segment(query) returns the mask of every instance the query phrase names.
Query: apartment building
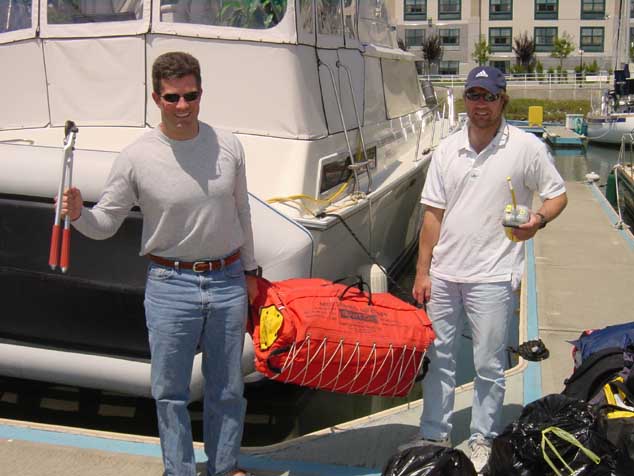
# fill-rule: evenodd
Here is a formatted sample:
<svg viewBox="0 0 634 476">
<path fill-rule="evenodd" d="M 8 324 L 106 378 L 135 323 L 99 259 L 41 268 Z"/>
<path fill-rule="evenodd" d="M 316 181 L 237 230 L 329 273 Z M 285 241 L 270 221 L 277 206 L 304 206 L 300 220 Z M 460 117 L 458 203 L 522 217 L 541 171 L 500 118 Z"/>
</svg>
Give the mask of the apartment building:
<svg viewBox="0 0 634 476">
<path fill-rule="evenodd" d="M 559 66 L 560 60 L 551 56 L 555 37 L 569 36 L 576 49 L 563 61 L 563 69 L 572 69 L 582 63 L 589 64 L 596 62 L 600 68 L 606 70 L 613 69 L 617 63 L 628 62 L 630 50 L 634 50 L 634 0 L 389 0 L 390 15 L 396 24 L 398 38 L 408 51 L 420 58 L 417 64 L 418 71 L 434 74 L 462 74 L 467 72 L 476 64 L 473 58 L 475 44 L 482 36 L 491 48 L 489 63 L 508 73 L 517 62 L 517 57 L 513 50 L 514 40 L 525 33 L 535 44 L 535 59 L 541 63 L 545 70 Z M 440 38 L 443 52 L 441 58 L 428 66 L 423 56 L 422 47 L 424 40 L 435 34 Z"/>
</svg>

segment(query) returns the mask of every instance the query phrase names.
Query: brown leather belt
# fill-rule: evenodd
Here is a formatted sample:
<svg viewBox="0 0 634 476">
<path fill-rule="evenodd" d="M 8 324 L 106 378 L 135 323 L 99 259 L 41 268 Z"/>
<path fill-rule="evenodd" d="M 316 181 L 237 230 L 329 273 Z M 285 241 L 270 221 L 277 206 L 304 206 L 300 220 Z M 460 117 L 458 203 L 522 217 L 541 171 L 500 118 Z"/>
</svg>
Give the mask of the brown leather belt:
<svg viewBox="0 0 634 476">
<path fill-rule="evenodd" d="M 191 262 L 171 260 L 155 255 L 148 255 L 150 260 L 162 266 L 172 267 L 178 270 L 179 269 L 191 270 L 198 273 L 218 270 L 231 264 L 238 260 L 240 257 L 240 252 L 236 250 L 236 252 L 224 258 L 215 260 L 206 260 Z"/>
</svg>

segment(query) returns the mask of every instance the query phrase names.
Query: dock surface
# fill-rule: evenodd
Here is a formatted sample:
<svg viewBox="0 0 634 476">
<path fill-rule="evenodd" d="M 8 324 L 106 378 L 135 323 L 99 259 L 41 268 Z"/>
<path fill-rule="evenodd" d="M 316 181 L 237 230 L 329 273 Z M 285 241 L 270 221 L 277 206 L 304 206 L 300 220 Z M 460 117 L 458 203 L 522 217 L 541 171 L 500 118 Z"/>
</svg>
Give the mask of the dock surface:
<svg viewBox="0 0 634 476">
<path fill-rule="evenodd" d="M 543 138 L 554 147 L 575 147 L 580 148 L 584 146 L 584 141 L 585 137 L 563 126 L 554 126 L 550 125 L 548 126 L 544 126 Z"/>
<path fill-rule="evenodd" d="M 569 203 L 565 211 L 534 239 L 538 298 L 539 334 L 551 352 L 551 357 L 541 363 L 543 394 L 560 393 L 563 389 L 563 380 L 569 376 L 572 370 L 571 347 L 566 341 L 577 339 L 583 330 L 602 327 L 634 320 L 634 239 L 629 231 L 614 228 L 619 218 L 597 187 L 577 182 L 566 182 Z"/>
<path fill-rule="evenodd" d="M 507 422 L 516 418 L 524 405 L 543 395 L 561 392 L 563 381 L 572 371 L 571 346 L 566 341 L 574 339 L 585 329 L 630 321 L 634 307 L 634 238 L 631 233 L 614 227 L 618 218 L 596 186 L 578 182 L 567 182 L 569 205 L 563 214 L 539 233 L 528 245 L 527 273 L 524 283 L 520 340 L 540 336 L 551 351 L 550 358 L 540 363 L 521 363 L 508 372 L 504 415 Z M 411 403 L 273 446 L 258 448 L 243 448 L 240 464 L 260 476 L 379 476 L 383 466 L 399 445 L 415 436 L 423 402 L 419 400 Z M 87 475 L 94 476 L 162 476 L 159 439 L 35 424 L 0 419 L 0 474 L 27 476 Z M 464 449 L 468 433 L 472 387 L 471 382 L 457 389 L 453 444 Z M 197 459 L 204 460 L 201 444 L 196 444 Z M 204 476 L 204 463 L 200 463 L 199 472 Z"/>
</svg>

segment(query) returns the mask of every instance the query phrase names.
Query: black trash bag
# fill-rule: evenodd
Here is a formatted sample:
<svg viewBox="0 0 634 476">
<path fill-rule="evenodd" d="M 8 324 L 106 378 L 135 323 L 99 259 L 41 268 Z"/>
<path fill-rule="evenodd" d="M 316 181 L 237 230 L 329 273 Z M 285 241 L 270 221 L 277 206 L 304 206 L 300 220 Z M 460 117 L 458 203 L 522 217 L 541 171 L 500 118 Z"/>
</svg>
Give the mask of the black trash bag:
<svg viewBox="0 0 634 476">
<path fill-rule="evenodd" d="M 409 448 L 392 456 L 388 462 L 381 476 L 477 476 L 474 466 L 467 456 L 461 450 L 435 445 L 428 444 L 421 446 Z"/>
<path fill-rule="evenodd" d="M 546 476 L 556 474 L 544 458 L 541 446 L 542 440 L 542 431 L 550 427 L 557 427 L 572 435 L 582 446 L 596 454 L 601 460 L 597 464 L 579 448 L 553 434 L 549 434 L 548 438 L 564 461 L 578 474 L 589 476 L 618 475 L 616 464 L 618 449 L 593 429 L 595 419 L 588 404 L 559 394 L 552 394 L 525 406 L 518 420 L 512 423 L 494 440 L 486 474 L 490 476 Z M 546 447 L 546 451 L 552 463 L 564 474 L 569 474 L 561 460 L 553 451 Z"/>
</svg>

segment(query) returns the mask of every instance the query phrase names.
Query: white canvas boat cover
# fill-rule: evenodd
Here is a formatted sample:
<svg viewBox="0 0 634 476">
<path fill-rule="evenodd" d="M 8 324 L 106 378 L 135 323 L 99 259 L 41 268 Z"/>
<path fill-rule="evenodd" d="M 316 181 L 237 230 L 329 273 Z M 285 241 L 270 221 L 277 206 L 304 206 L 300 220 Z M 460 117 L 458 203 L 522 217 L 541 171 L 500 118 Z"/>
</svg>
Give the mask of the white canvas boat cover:
<svg viewBox="0 0 634 476">
<path fill-rule="evenodd" d="M 48 101 L 42 49 L 42 44 L 36 40 L 26 40 L 18 43 L 0 44 L 0 64 L 3 72 L 0 76 L 0 104 L 2 104 L 0 116 L 0 129 L 11 129 L 45 127 L 49 122 Z"/>
<path fill-rule="evenodd" d="M 302 226 L 274 209 L 265 202 L 250 194 L 250 203 L 255 245 L 255 254 L 258 265 L 263 268 L 264 276 L 270 280 L 278 280 L 296 277 L 308 277 L 312 276 L 313 241 L 310 232 Z"/>
<path fill-rule="evenodd" d="M 51 126 L 61 126 L 69 119 L 86 126 L 112 125 L 141 127 L 145 125 L 146 92 L 145 87 L 146 76 L 145 53 L 145 42 L 143 36 L 126 36 L 64 40 L 53 39 L 44 41 L 44 51 L 46 58 L 46 77 L 48 81 L 48 92 Z"/>
<path fill-rule="evenodd" d="M 147 61 L 148 69 L 156 57 L 165 52 L 186 50 L 200 59 L 203 93 L 201 100 L 200 117 L 205 122 L 240 133 L 288 138 L 307 139 L 325 137 L 327 133 L 323 109 L 321 103 L 321 94 L 314 48 L 302 45 L 258 44 L 256 48 L 252 43 L 220 40 L 211 42 L 205 40 L 161 35 L 148 37 Z M 147 121 L 152 127 L 160 122 L 159 110 L 150 99 L 147 108 Z M 151 84 L 147 84 L 149 96 L 151 91 Z"/>
</svg>

